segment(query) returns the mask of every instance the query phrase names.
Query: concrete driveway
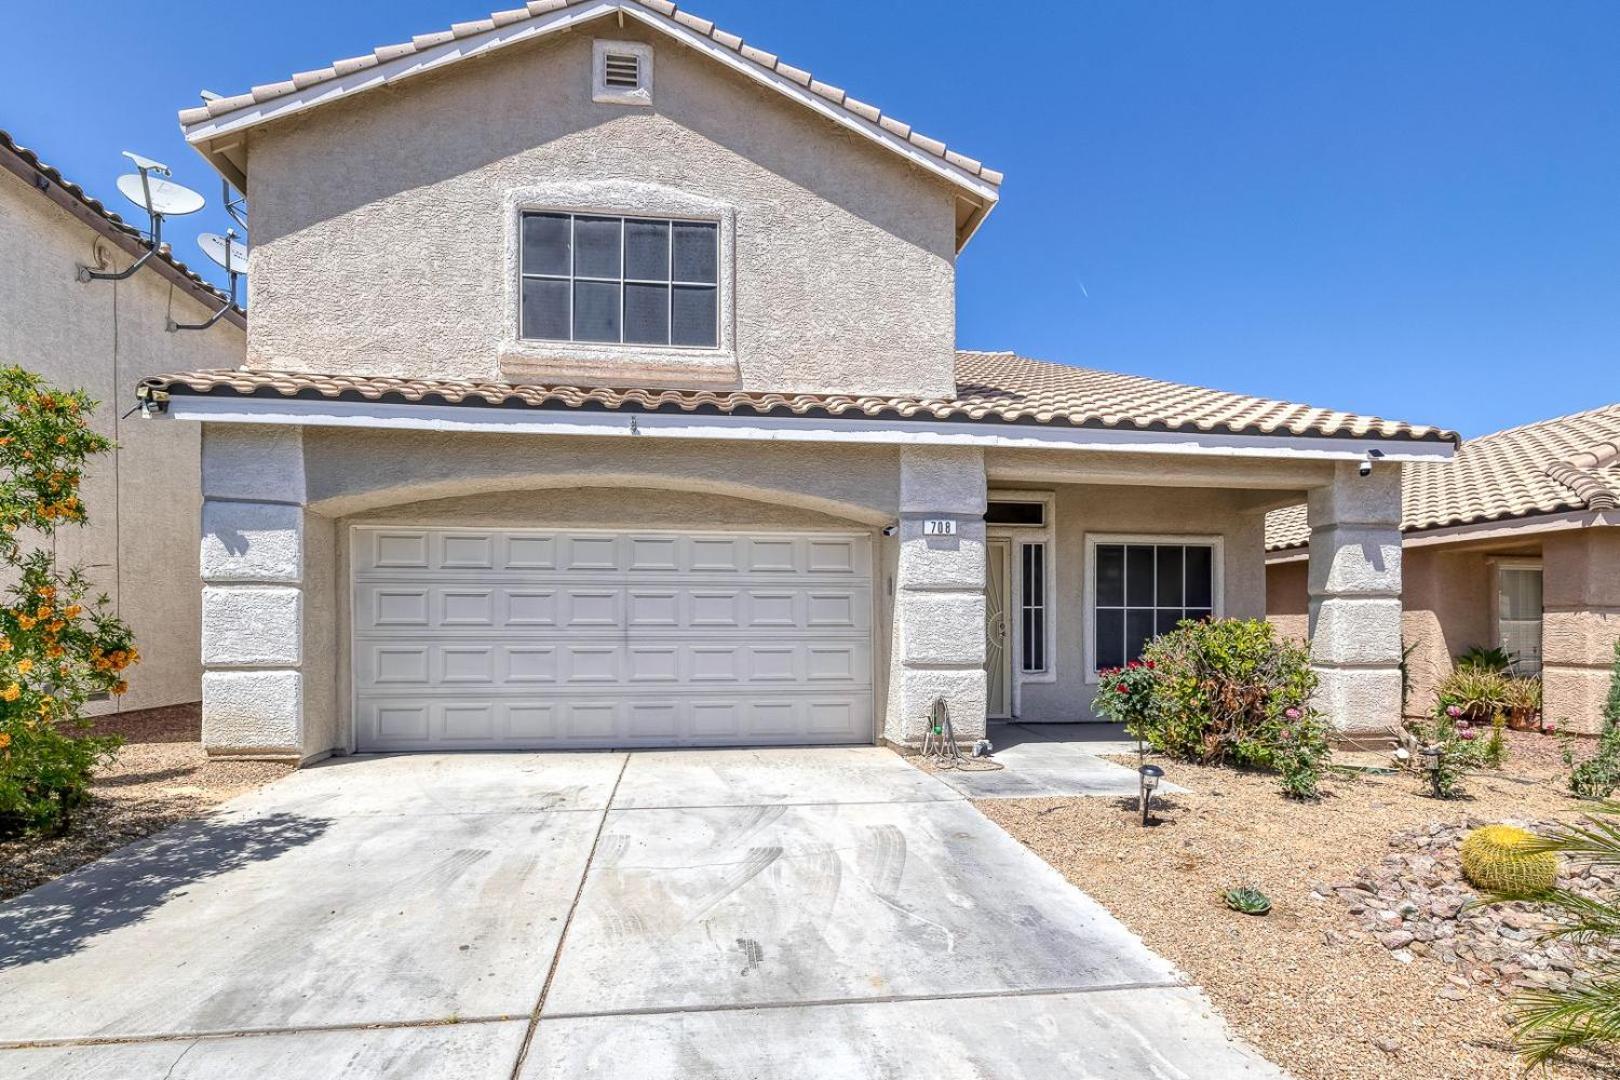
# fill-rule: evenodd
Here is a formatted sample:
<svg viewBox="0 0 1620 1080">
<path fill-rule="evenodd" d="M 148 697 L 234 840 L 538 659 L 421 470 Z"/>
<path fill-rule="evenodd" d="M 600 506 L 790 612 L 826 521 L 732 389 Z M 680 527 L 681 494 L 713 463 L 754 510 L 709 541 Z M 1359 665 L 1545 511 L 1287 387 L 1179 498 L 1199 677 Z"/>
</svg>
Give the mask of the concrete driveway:
<svg viewBox="0 0 1620 1080">
<path fill-rule="evenodd" d="M 173 828 L 0 907 L 0 1076 L 204 1078 L 261 1076 L 523 1078 L 769 1078 L 1274 1077 L 1282 1074 L 1230 1037 L 1203 997 L 1104 911 L 937 780 L 877 748 L 353 757 L 305 770 L 197 821 Z"/>
</svg>

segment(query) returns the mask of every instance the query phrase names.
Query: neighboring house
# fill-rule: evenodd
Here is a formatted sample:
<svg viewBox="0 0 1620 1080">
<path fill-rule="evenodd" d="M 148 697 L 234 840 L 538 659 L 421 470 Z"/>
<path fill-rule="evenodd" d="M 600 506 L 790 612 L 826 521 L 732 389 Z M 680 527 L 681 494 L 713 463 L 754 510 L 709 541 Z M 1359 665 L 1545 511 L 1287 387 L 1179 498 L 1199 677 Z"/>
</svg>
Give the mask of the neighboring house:
<svg viewBox="0 0 1620 1080">
<path fill-rule="evenodd" d="M 958 737 L 978 737 L 989 717 L 1088 720 L 1099 668 L 1126 662 L 1149 637 L 1187 615 L 1265 616 L 1264 512 L 1308 497 L 1318 529 L 1322 614 L 1314 644 L 1324 708 L 1337 724 L 1386 724 L 1398 711 L 1400 462 L 1449 458 L 1456 438 L 1442 430 L 991 353 L 955 349 L 955 259 L 997 202 L 1001 174 L 663 0 L 543 0 L 182 112 L 185 136 L 227 179 L 251 192 L 251 318 L 246 369 L 185 371 L 147 382 L 142 393 L 203 431 L 204 737 L 211 752 L 310 759 L 333 751 L 917 741 L 936 698 L 948 702 Z"/>
<path fill-rule="evenodd" d="M 1620 627 L 1620 404 L 1487 435 L 1464 444 L 1452 464 L 1408 463 L 1404 477 L 1404 638 L 1412 651 L 1410 713 L 1423 715 L 1433 708 L 1435 686 L 1452 670 L 1453 657 L 1473 646 L 1501 647 L 1514 655 L 1518 672 L 1542 675 L 1545 717 L 1577 731 L 1598 731 Z M 1276 511 L 1268 517 L 1268 606 L 1272 620 L 1292 636 L 1306 637 L 1308 564 L 1314 538 L 1302 506 Z"/>
<path fill-rule="evenodd" d="M 100 403 L 92 427 L 116 441 L 115 451 L 91 464 L 82 487 L 90 518 L 86 528 L 60 530 L 54 544 L 64 564 L 83 564 L 96 587 L 108 595 L 112 610 L 132 627 L 143 661 L 130 670 L 128 694 L 91 704 L 92 714 L 197 702 L 201 695 L 196 532 L 200 524 L 198 433 L 126 419 L 131 381 L 178 367 L 236 365 L 245 355 L 245 319 L 236 309 L 206 331 L 166 332 L 168 321 L 203 322 L 227 299 L 168 254 L 157 255 L 123 281 L 78 281 L 79 264 L 122 271 L 148 248 L 134 228 L 0 130 L 0 365 L 20 365 L 63 387 L 84 389 Z"/>
</svg>

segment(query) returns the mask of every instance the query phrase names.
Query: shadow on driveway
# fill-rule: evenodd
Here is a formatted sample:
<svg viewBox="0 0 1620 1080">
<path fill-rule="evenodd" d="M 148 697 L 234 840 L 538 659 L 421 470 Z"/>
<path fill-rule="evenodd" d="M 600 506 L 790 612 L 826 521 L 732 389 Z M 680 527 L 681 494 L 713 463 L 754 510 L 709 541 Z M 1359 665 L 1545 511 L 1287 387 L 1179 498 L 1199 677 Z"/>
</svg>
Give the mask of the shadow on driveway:
<svg viewBox="0 0 1620 1080">
<path fill-rule="evenodd" d="M 0 971 L 74 954 L 98 936 L 140 921 L 186 886 L 256 862 L 265 862 L 321 836 L 331 824 L 331 820 L 281 813 L 243 820 L 187 822 L 117 851 L 0 906 Z"/>
</svg>

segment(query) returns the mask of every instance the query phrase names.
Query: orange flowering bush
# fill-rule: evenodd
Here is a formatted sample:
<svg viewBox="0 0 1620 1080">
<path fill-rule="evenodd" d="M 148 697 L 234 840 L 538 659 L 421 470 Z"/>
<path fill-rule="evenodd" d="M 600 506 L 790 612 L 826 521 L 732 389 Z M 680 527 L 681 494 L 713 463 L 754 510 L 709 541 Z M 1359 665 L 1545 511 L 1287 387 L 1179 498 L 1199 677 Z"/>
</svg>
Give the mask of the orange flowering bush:
<svg viewBox="0 0 1620 1080">
<path fill-rule="evenodd" d="M 82 710 L 92 695 L 124 693 L 126 669 L 140 659 L 127 627 L 106 611 L 107 597 L 90 598 L 91 584 L 78 568 L 60 569 L 47 542 L 61 526 L 84 524 L 87 512 L 78 494 L 85 460 L 111 449 L 112 443 L 87 425 L 94 404 L 81 392 L 57 391 L 20 367 L 0 368 L 0 578 L 14 582 L 0 602 L 0 835 L 67 827 L 72 811 L 87 799 L 92 771 L 115 751 L 118 740 L 91 735 Z"/>
</svg>

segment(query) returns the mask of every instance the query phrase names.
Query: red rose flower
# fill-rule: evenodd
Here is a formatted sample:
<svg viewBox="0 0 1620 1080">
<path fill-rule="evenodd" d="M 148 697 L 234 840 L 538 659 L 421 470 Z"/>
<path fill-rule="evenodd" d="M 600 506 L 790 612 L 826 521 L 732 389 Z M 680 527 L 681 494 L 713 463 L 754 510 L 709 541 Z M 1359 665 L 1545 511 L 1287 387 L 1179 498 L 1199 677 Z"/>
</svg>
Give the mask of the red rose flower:
<svg viewBox="0 0 1620 1080">
<path fill-rule="evenodd" d="M 1116 686 L 1116 691 L 1121 694 L 1127 694 L 1130 692 L 1128 686 L 1122 682 Z"/>
</svg>

